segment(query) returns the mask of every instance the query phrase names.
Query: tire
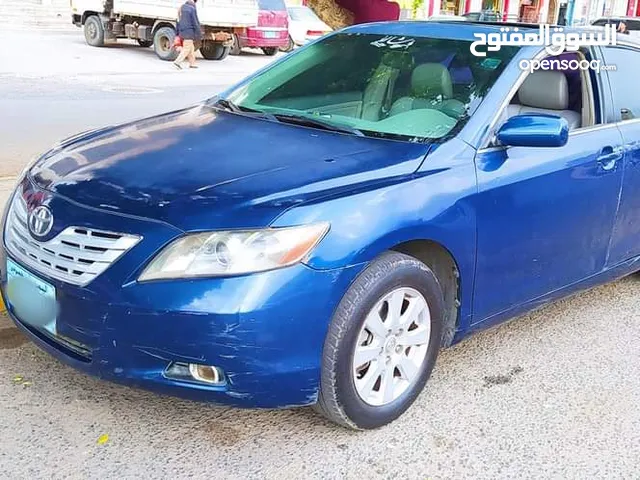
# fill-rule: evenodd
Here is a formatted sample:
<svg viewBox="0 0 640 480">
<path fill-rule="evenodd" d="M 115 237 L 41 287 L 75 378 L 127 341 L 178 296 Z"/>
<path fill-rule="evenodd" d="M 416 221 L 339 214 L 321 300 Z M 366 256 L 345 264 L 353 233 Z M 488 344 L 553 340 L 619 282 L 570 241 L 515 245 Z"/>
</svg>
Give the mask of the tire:
<svg viewBox="0 0 640 480">
<path fill-rule="evenodd" d="M 376 259 L 359 275 L 342 299 L 332 319 L 324 345 L 318 401 L 314 408 L 331 421 L 349 428 L 361 430 L 378 428 L 395 420 L 410 407 L 424 387 L 434 366 L 440 346 L 444 313 L 443 291 L 435 275 L 425 264 L 412 257 L 394 252 L 387 252 Z M 408 306 L 412 307 L 412 312 L 423 312 L 409 323 L 403 337 L 385 333 L 389 327 L 395 328 L 403 324 L 389 324 L 392 310 L 406 313 Z M 355 352 L 368 346 L 377 358 L 366 364 L 364 372 L 358 369 Z M 380 326 L 383 335 L 372 335 L 367 327 L 371 324 L 368 318 L 383 319 L 386 304 L 386 318 L 374 324 Z M 365 399 L 360 389 L 367 391 L 365 384 L 372 384 L 371 395 Z M 391 390 L 382 389 L 383 378 L 391 378 Z M 397 299 L 401 293 L 400 301 L 395 301 L 401 308 L 393 308 L 386 298 Z M 404 359 L 413 357 L 411 361 L 415 368 L 410 369 Z M 380 307 L 378 317 L 370 316 L 376 307 Z M 421 307 L 420 297 L 426 302 L 427 310 Z M 417 342 L 415 346 L 407 347 L 409 341 Z M 381 403 L 372 401 L 374 394 Z M 386 391 L 392 392 L 387 399 Z M 420 360 L 418 366 L 412 362 Z M 383 371 L 377 374 L 379 366 Z M 379 391 L 374 392 L 377 384 Z"/>
<path fill-rule="evenodd" d="M 287 53 L 293 51 L 295 47 L 295 45 L 292 38 L 289 35 L 288 39 L 288 43 L 285 47 L 281 47 L 280 50 Z"/>
<path fill-rule="evenodd" d="M 104 27 L 102 22 L 100 18 L 96 15 L 90 15 L 86 20 L 84 26 L 84 34 L 86 42 L 91 46 L 98 47 L 104 46 L 104 40 L 105 36 Z"/>
<path fill-rule="evenodd" d="M 219 61 L 225 59 L 229 54 L 231 50 L 231 47 L 225 47 L 218 43 L 207 41 L 201 45 L 200 51 L 203 57 L 208 60 L 215 60 Z"/>
<path fill-rule="evenodd" d="M 144 40 L 138 39 L 137 41 L 140 47 L 146 48 L 150 47 L 153 43 L 153 41 Z"/>
<path fill-rule="evenodd" d="M 230 49 L 230 55 L 236 56 L 241 54 L 242 50 L 241 45 L 240 47 L 239 39 L 237 34 L 233 34 L 233 43 Z"/>
<path fill-rule="evenodd" d="M 263 47 L 262 50 L 265 55 L 270 56 L 274 56 L 278 52 L 278 48 L 276 47 Z"/>
<path fill-rule="evenodd" d="M 165 26 L 158 29 L 154 36 L 153 45 L 156 55 L 161 59 L 165 61 L 173 61 L 178 57 L 178 53 L 173 45 L 176 34 L 174 27 Z"/>
</svg>

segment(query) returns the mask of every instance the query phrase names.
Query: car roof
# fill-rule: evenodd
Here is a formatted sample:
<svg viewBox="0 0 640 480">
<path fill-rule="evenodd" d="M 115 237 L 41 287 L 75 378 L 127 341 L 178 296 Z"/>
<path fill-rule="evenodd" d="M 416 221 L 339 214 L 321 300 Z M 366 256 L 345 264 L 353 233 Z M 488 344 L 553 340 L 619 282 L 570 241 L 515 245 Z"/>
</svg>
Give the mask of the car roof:
<svg viewBox="0 0 640 480">
<path fill-rule="evenodd" d="M 599 17 L 594 20 L 594 21 L 607 20 L 636 20 L 636 21 L 640 20 L 640 18 L 636 17 L 622 16 L 602 16 L 604 17 Z"/>
<path fill-rule="evenodd" d="M 468 21 L 439 19 L 430 21 L 426 20 L 416 21 L 398 21 L 380 22 L 361 24 L 348 27 L 339 31 L 345 33 L 352 33 L 411 36 L 473 41 L 478 39 L 473 34 L 480 33 L 501 33 L 500 29 L 504 27 L 517 28 L 522 31 L 531 30 L 538 31 L 541 25 L 537 24 L 514 22 Z M 550 25 L 550 28 L 561 28 L 566 33 L 578 33 L 590 30 L 601 31 L 599 26 L 590 25 L 570 27 L 559 25 Z M 623 38 L 626 43 L 630 40 L 626 34 L 624 37 L 618 36 L 618 38 Z"/>
<path fill-rule="evenodd" d="M 369 23 L 356 25 L 345 28 L 342 32 L 371 34 L 394 35 L 406 35 L 443 38 L 471 40 L 475 39 L 473 33 L 484 32 L 499 32 L 501 27 L 486 23 L 468 21 L 462 22 L 455 20 L 448 21 L 443 19 L 435 21 L 398 21 Z"/>
</svg>

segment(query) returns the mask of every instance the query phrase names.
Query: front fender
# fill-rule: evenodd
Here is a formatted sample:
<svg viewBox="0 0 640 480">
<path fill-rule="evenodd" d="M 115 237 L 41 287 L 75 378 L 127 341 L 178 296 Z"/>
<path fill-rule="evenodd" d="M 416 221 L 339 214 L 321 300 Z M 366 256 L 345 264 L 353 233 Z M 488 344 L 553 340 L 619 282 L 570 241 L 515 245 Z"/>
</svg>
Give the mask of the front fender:
<svg viewBox="0 0 640 480">
<path fill-rule="evenodd" d="M 286 212 L 274 222 L 273 226 L 297 225 L 318 222 L 330 222 L 331 229 L 305 262 L 310 267 L 321 270 L 339 268 L 369 262 L 385 251 L 405 242 L 416 240 L 430 240 L 443 246 L 454 258 L 460 271 L 462 292 L 471 292 L 475 273 L 476 237 L 476 219 L 473 199 L 477 189 L 475 170 L 473 161 L 474 149 L 461 142 L 450 142 L 438 148 L 426 158 L 423 167 L 406 181 L 311 204 L 302 205 Z M 466 294 L 462 300 L 461 312 L 464 317 L 470 313 L 470 295 Z"/>
</svg>

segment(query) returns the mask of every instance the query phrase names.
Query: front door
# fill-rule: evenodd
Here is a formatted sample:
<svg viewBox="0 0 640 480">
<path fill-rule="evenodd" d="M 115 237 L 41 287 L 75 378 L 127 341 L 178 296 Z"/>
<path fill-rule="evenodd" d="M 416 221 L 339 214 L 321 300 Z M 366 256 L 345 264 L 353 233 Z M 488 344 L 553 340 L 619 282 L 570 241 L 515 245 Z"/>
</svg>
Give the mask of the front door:
<svg viewBox="0 0 640 480">
<path fill-rule="evenodd" d="M 478 322 L 593 275 L 604 268 L 616 214 L 622 178 L 622 163 L 613 157 L 622 150 L 622 137 L 613 123 L 594 129 L 585 129 L 572 132 L 565 146 L 554 148 L 535 148 L 515 147 L 479 152 L 476 157 L 479 192 L 477 198 L 477 264 L 474 301 L 474 322 Z"/>
</svg>

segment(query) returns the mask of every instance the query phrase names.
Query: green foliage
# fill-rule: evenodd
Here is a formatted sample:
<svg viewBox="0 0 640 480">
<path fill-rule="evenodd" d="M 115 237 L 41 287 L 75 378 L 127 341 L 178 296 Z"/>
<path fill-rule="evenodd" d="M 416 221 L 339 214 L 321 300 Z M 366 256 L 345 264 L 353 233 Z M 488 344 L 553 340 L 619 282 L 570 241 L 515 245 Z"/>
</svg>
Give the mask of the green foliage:
<svg viewBox="0 0 640 480">
<path fill-rule="evenodd" d="M 418 10 L 421 8 L 424 3 L 424 0 L 412 0 L 412 18 L 416 19 Z"/>
</svg>

